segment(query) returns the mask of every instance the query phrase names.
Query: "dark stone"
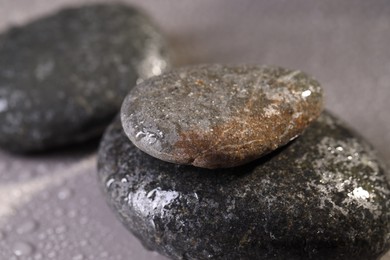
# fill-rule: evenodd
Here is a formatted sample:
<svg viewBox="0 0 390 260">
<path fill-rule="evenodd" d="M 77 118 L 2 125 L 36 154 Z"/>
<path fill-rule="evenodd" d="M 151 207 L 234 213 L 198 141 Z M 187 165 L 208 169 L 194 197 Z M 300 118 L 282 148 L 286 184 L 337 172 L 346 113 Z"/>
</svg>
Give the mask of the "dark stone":
<svg viewBox="0 0 390 260">
<path fill-rule="evenodd" d="M 147 153 L 162 160 L 179 164 L 189 164 L 206 168 L 226 168 L 244 164 L 260 157 L 287 143 L 301 133 L 322 111 L 322 89 L 317 82 L 302 72 L 279 68 L 248 66 L 200 65 L 191 67 L 182 68 L 148 80 L 138 85 L 132 90 L 123 103 L 121 113 L 122 124 L 126 134 L 137 147 Z"/>
<path fill-rule="evenodd" d="M 384 170 L 370 146 L 335 118 L 325 113 L 296 140 L 263 158 L 236 168 L 211 170 L 167 163 L 145 154 L 134 146 L 123 132 L 118 118 L 108 129 L 101 143 L 98 160 L 99 178 L 109 203 L 126 227 L 148 248 L 175 259 L 344 259 L 376 259 L 389 248 L 390 216 L 390 191 Z"/>
<path fill-rule="evenodd" d="M 149 19 L 135 9 L 120 5 L 93 5 L 77 8 L 67 9 L 48 17 L 37 20 L 22 27 L 11 29 L 0 36 L 0 145 L 5 149 L 22 152 L 39 150 L 81 141 L 100 135 L 119 110 L 124 97 L 136 83 L 137 79 L 144 78 L 158 74 L 168 66 L 163 38 Z"/>
</svg>

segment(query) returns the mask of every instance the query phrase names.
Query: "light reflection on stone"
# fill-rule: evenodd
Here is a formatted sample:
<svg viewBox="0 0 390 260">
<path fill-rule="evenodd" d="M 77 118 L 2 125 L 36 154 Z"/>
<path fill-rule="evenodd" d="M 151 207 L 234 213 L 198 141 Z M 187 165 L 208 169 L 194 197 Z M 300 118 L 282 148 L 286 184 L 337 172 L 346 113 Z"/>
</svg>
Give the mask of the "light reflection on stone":
<svg viewBox="0 0 390 260">
<path fill-rule="evenodd" d="M 349 197 L 354 199 L 359 200 L 361 199 L 366 200 L 370 198 L 370 196 L 369 192 L 365 190 L 361 187 L 357 187 L 359 188 L 355 188 L 352 192 L 348 193 L 348 195 Z"/>
</svg>

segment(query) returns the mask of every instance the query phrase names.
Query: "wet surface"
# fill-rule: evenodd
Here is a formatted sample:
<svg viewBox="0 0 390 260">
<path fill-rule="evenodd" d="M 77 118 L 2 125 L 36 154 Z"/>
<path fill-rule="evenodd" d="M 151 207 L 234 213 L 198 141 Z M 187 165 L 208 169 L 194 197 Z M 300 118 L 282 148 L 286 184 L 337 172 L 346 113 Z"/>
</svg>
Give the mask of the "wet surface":
<svg viewBox="0 0 390 260">
<path fill-rule="evenodd" d="M 317 1 L 300 0 L 289 2 L 280 0 L 263 2 L 259 1 L 235 1 L 217 0 L 183 1 L 169 0 L 162 2 L 151 0 L 127 0 L 123 2 L 136 3 L 150 14 L 171 38 L 180 64 L 222 62 L 270 64 L 300 69 L 314 76 L 323 84 L 326 94 L 326 106 L 349 123 L 370 141 L 386 161 L 390 163 L 390 125 L 389 112 L 390 53 L 388 49 L 390 38 L 388 33 L 390 6 L 388 0 L 379 0 L 374 3 L 361 0 L 352 3 L 335 0 Z M 49 259 L 50 248 L 57 248 L 56 254 L 50 253 L 51 258 L 60 260 L 83 259 L 102 253 L 103 257 L 108 254 L 116 255 L 116 259 L 165 259 L 146 252 L 136 239 L 128 233 L 115 218 L 106 205 L 96 182 L 95 156 L 78 152 L 78 147 L 67 153 L 53 153 L 30 157 L 11 156 L 1 151 L 0 156 L 1 196 L 0 259 L 16 259 L 13 249 L 16 242 L 29 243 L 35 250 L 43 247 L 37 245 L 47 241 L 39 239 L 39 232 L 54 233 L 53 228 L 65 224 L 67 231 L 60 236 L 52 235 L 44 255 L 35 259 Z M 0 30 L 4 30 L 12 25 L 21 25 L 36 18 L 51 14 L 64 7 L 96 2 L 92 0 L 0 0 Z M 13 230 L 29 221 L 36 211 L 43 212 L 46 207 L 53 209 L 64 207 L 69 204 L 78 212 L 83 212 L 91 222 L 83 225 L 64 214 L 44 213 L 39 216 L 37 228 L 31 233 L 21 235 L 7 230 Z M 77 176 L 58 186 L 55 182 L 75 169 L 79 169 Z M 59 200 L 57 194 L 61 187 L 69 188 L 71 195 L 68 200 Z M 32 196 L 30 191 L 43 178 L 48 182 Z M 73 248 L 61 249 L 61 244 L 78 244 Z M 90 240 L 95 237 L 100 240 L 87 245 L 87 233 Z M 366 197 L 365 191 L 355 190 L 360 197 Z M 79 200 L 84 197 L 88 198 L 88 207 Z M 110 236 L 99 234 L 101 229 L 109 231 Z M 25 199 L 8 203 L 14 196 Z M 47 200 L 41 200 L 41 196 L 46 197 L 46 190 L 51 194 Z M 17 259 L 32 259 L 22 256 Z M 390 259 L 389 254 L 382 259 Z M 0 108 L 5 106 L 0 101 Z M 18 247 L 16 251 L 24 251 Z"/>
<path fill-rule="evenodd" d="M 322 89 L 319 83 L 303 72 L 276 67 L 265 67 L 246 65 L 221 65 L 215 64 L 184 67 L 147 80 L 133 88 L 124 101 L 121 110 L 121 119 L 126 134 L 137 147 L 147 153 L 162 160 L 179 164 L 186 164 L 209 169 L 234 167 L 254 160 L 274 150 L 300 135 L 308 125 L 318 117 L 323 107 Z"/>
<path fill-rule="evenodd" d="M 24 26 L 15 27 L 0 35 L 0 145 L 7 150 L 23 152 L 37 151 L 83 141 L 100 135 L 119 110 L 123 98 L 138 80 L 159 74 L 169 66 L 165 40 L 151 21 L 138 10 L 122 5 L 105 5 L 101 4 L 63 10 L 53 15 L 31 22 Z"/>
<path fill-rule="evenodd" d="M 65 151 L 31 157 L 15 157 L 4 153 L 0 153 L 2 161 L 1 165 L 0 186 L 0 259 L 43 259 L 70 259 L 74 260 L 113 259 L 165 259 L 154 253 L 145 251 L 140 244 L 115 218 L 102 197 L 96 181 L 96 157 L 94 152 L 97 144 L 93 144 L 82 150 L 75 148 Z"/>
<path fill-rule="evenodd" d="M 174 259 L 351 259 L 376 259 L 390 247 L 388 236 L 390 229 L 390 190 L 386 178 L 387 172 L 371 147 L 337 119 L 324 112 L 300 137 L 269 155 L 239 167 L 210 170 L 189 166 L 177 165 L 159 160 L 144 153 L 128 140 L 122 129 L 120 119 L 115 120 L 106 132 L 100 146 L 98 160 L 98 174 L 108 201 L 122 221 L 146 246 Z"/>
</svg>

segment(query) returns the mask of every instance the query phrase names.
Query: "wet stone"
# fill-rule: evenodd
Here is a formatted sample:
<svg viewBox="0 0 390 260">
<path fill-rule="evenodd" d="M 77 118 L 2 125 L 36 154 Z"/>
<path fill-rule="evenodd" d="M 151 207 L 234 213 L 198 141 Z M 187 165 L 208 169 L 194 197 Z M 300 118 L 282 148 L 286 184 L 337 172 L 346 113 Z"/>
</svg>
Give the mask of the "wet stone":
<svg viewBox="0 0 390 260">
<path fill-rule="evenodd" d="M 212 170 L 183 165 L 174 165 L 149 156 L 136 148 L 123 132 L 119 118 L 110 126 L 103 138 L 100 148 L 98 162 L 99 179 L 108 202 L 126 227 L 141 240 L 146 248 L 157 251 L 173 259 L 358 259 L 376 259 L 389 248 L 390 216 L 390 189 L 385 177 L 385 169 L 370 146 L 333 116 L 325 113 L 299 137 L 288 145 L 262 158 L 240 167 Z"/>
<path fill-rule="evenodd" d="M 148 18 L 133 8 L 122 5 L 91 5 L 63 10 L 51 16 L 39 19 L 21 27 L 11 29 L 0 35 L 0 146 L 8 150 L 25 152 L 39 150 L 81 141 L 100 135 L 119 110 L 124 97 L 138 80 L 159 74 L 167 68 L 168 64 L 164 40 L 157 29 Z"/>
<path fill-rule="evenodd" d="M 121 114 L 122 124 L 126 134 L 137 147 L 147 153 L 162 160 L 179 164 L 188 164 L 206 168 L 226 168 L 244 164 L 260 157 L 287 143 L 301 133 L 322 111 L 322 90 L 318 83 L 303 72 L 274 67 L 207 65 L 198 66 L 182 68 L 145 81 L 134 88 L 126 98 L 122 106 Z"/>
</svg>

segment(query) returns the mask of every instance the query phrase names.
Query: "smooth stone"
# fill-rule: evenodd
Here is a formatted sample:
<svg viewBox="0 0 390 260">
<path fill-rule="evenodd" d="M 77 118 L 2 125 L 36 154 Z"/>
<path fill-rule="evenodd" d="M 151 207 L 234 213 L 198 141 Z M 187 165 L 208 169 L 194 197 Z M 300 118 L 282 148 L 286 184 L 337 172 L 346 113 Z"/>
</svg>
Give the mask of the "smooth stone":
<svg viewBox="0 0 390 260">
<path fill-rule="evenodd" d="M 104 135 L 100 148 L 98 160 L 98 173 L 101 185 L 108 202 L 123 223 L 148 249 L 155 250 L 173 259 L 363 259 L 376 259 L 389 248 L 390 218 L 390 188 L 385 176 L 385 170 L 370 146 L 333 116 L 325 113 L 305 131 L 303 135 L 288 145 L 252 163 L 235 168 L 211 170 L 168 163 L 147 155 L 135 147 L 124 134 L 118 118 Z"/>
<path fill-rule="evenodd" d="M 209 65 L 200 65 L 178 69 L 145 81 L 134 88 L 125 99 L 121 111 L 121 120 L 126 134 L 137 147 L 147 153 L 162 160 L 179 164 L 187 164 L 207 168 L 226 168 L 244 164 L 260 157 L 287 143 L 301 133 L 322 112 L 322 90 L 318 82 L 302 72 L 273 67 Z"/>
<path fill-rule="evenodd" d="M 51 16 L 39 19 L 22 27 L 12 29 L 0 35 L 0 146 L 11 151 L 27 152 L 45 149 L 86 140 L 100 135 L 118 112 L 125 96 L 138 80 L 159 74 L 167 68 L 169 64 L 163 37 L 147 17 L 135 9 L 124 5 L 107 5 L 99 4 L 63 10 Z"/>
</svg>

